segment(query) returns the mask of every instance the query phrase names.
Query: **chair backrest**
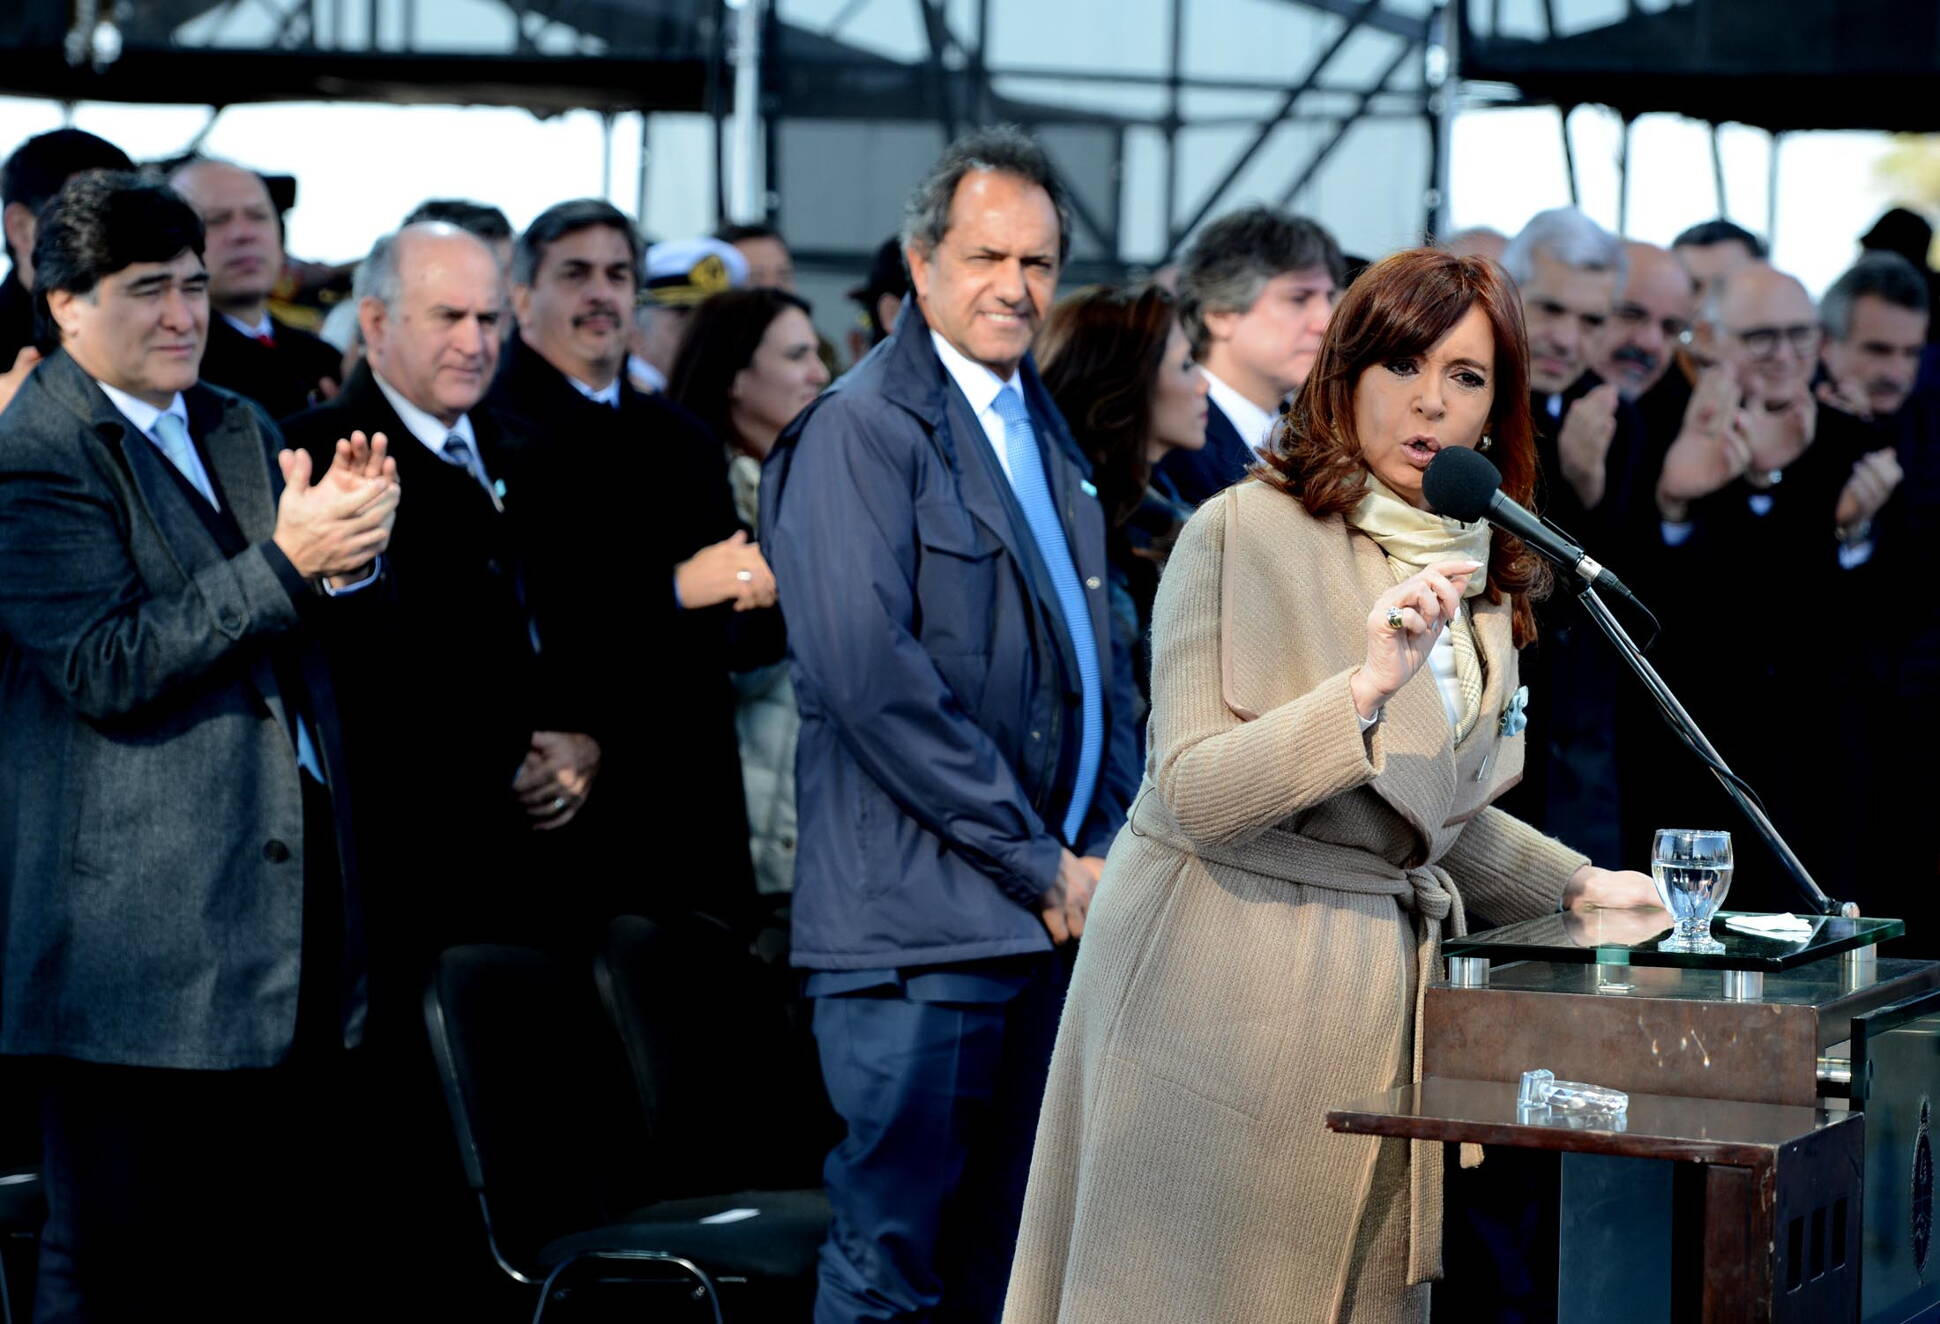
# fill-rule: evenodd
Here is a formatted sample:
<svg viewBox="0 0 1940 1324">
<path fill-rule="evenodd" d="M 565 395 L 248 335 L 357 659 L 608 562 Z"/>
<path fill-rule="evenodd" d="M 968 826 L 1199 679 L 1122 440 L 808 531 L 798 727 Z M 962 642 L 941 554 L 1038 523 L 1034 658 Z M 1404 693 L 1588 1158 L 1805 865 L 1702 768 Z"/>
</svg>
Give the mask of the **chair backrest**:
<svg viewBox="0 0 1940 1324">
<path fill-rule="evenodd" d="M 632 1097 L 618 1042 L 602 1013 L 584 966 L 570 971 L 540 952 L 517 947 L 480 945 L 450 948 L 440 956 L 424 999 L 427 1026 L 469 1183 L 479 1193 L 498 1256 L 511 1267 L 529 1273 L 537 1248 L 560 1236 L 596 1227 L 644 1201 L 640 1139 L 625 1104 Z"/>
<path fill-rule="evenodd" d="M 630 915 L 612 921 L 595 966 L 595 982 L 624 1048 L 648 1137 L 655 1193 L 665 1196 L 818 1186 L 820 1161 L 837 1134 L 809 1039 L 792 1028 L 788 1006 L 795 981 L 791 972 L 764 967 L 723 924 L 697 915 L 656 922 Z"/>
</svg>

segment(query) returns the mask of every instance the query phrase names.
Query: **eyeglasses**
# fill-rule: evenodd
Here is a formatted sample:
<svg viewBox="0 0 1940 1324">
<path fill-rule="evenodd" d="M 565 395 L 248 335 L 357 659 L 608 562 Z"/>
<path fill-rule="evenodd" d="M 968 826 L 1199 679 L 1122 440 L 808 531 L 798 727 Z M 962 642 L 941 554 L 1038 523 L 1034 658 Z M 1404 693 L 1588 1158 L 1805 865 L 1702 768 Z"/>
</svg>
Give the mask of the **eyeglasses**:
<svg viewBox="0 0 1940 1324">
<path fill-rule="evenodd" d="M 1754 359 L 1767 359 L 1775 356 L 1782 341 L 1790 346 L 1794 353 L 1801 357 L 1809 357 L 1817 351 L 1822 334 L 1822 327 L 1815 322 L 1782 326 L 1768 326 L 1747 328 L 1730 332 L 1745 348 Z"/>
</svg>

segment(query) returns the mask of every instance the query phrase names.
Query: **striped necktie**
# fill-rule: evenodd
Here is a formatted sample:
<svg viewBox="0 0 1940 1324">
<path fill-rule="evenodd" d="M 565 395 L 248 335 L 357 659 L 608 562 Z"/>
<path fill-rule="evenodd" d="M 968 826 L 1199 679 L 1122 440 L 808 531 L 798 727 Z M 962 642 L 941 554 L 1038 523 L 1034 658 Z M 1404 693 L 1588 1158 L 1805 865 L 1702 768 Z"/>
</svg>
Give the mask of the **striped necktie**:
<svg viewBox="0 0 1940 1324">
<path fill-rule="evenodd" d="M 1013 386 L 1005 386 L 992 404 L 1004 426 L 1010 481 L 1053 584 L 1066 628 L 1077 657 L 1082 691 L 1082 738 L 1079 765 L 1063 824 L 1064 840 L 1075 848 L 1091 803 L 1100 770 L 1104 742 L 1103 695 L 1097 647 L 1091 615 L 1048 481 L 1045 466 L 1025 402 Z"/>
<path fill-rule="evenodd" d="M 455 432 L 447 435 L 444 446 L 440 454 L 447 463 L 467 471 L 490 493 L 491 487 L 475 449 L 465 438 Z"/>
</svg>

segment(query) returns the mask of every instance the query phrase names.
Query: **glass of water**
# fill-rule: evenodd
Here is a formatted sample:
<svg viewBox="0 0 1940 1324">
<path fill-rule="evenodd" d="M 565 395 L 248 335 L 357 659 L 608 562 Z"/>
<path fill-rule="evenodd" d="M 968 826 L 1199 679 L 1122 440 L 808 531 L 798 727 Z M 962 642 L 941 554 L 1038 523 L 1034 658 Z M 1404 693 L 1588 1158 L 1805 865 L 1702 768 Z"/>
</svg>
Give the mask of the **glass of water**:
<svg viewBox="0 0 1940 1324">
<path fill-rule="evenodd" d="M 1724 951 L 1724 945 L 1711 937 L 1711 921 L 1729 891 L 1734 866 L 1730 832 L 1718 830 L 1666 829 L 1657 831 L 1653 841 L 1652 876 L 1659 899 L 1676 923 L 1672 934 L 1657 945 L 1664 951 L 1715 953 Z"/>
</svg>

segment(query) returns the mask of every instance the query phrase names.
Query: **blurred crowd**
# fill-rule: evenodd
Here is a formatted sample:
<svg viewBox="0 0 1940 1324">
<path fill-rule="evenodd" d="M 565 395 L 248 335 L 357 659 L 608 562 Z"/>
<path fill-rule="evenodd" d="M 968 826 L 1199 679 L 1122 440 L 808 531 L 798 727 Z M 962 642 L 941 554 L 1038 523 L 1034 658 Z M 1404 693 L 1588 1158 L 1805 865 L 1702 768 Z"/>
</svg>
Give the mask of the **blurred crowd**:
<svg viewBox="0 0 1940 1324">
<path fill-rule="evenodd" d="M 482 940 L 589 953 L 613 917 L 705 914 L 736 937 L 815 1036 L 848 1134 L 830 1177 L 864 1185 L 870 1163 L 922 1163 L 908 1137 L 863 1154 L 833 1039 L 873 1044 L 892 1031 L 861 1013 L 883 987 L 913 1005 L 1032 1007 L 1034 974 L 1002 964 L 1061 938 L 1056 907 L 1038 899 L 1095 870 L 1139 785 L 1153 606 L 1170 547 L 1199 503 L 1246 477 L 1311 369 L 1335 302 L 1374 254 L 1309 219 L 1256 205 L 1211 220 L 1169 268 L 1136 284 L 1057 290 L 1063 233 L 1023 266 L 1016 322 L 945 324 L 943 293 L 976 291 L 978 251 L 942 258 L 954 194 L 928 229 L 918 204 L 857 277 L 852 343 L 829 344 L 798 291 L 786 236 L 761 223 L 654 241 L 606 201 L 561 200 L 518 233 L 490 200 L 429 199 L 378 241 L 331 307 L 302 302 L 264 165 L 195 158 L 145 167 L 198 217 L 207 306 L 180 333 L 200 345 L 199 381 L 247 400 L 265 436 L 330 470 L 342 440 L 385 437 L 402 500 L 379 560 L 383 611 L 350 611 L 320 632 L 342 754 L 329 779 L 361 877 L 355 914 L 334 916 L 336 965 L 354 948 L 368 975 L 366 1042 L 410 1121 L 382 1141 L 417 1252 L 444 1236 L 453 1263 L 480 1255 L 423 1038 L 420 989 L 436 952 Z M 1501 264 L 1522 293 L 1543 514 L 1634 588 L 1655 618 L 1616 611 L 1827 892 L 1910 924 L 1909 949 L 1926 954 L 1940 847 L 1920 829 L 1918 764 L 1940 724 L 1940 637 L 1919 587 L 1918 533 L 1940 514 L 1940 368 L 1926 222 L 1896 209 L 1858 241 L 1853 263 L 1817 301 L 1745 228 L 1699 217 L 1668 248 L 1610 233 L 1580 211 L 1558 207 L 1511 236 L 1474 229 L 1434 239 Z M 1698 761 L 1679 747 L 1560 576 L 1521 665 L 1529 689 L 1526 773 L 1503 806 L 1610 868 L 1637 867 L 1660 826 L 1740 829 L 1738 909 L 1803 906 Z M 138 170 L 109 142 L 64 129 L 18 146 L 0 176 L 10 273 L 0 289 L 0 406 L 21 399 L 62 345 L 36 232 L 90 172 Z M 933 498 L 934 472 L 967 473 L 963 436 L 915 462 L 888 441 L 953 382 L 1006 467 L 1002 508 L 1029 533 L 1042 592 L 1017 600 L 1062 603 L 1070 634 L 1034 652 L 1035 615 L 981 572 L 1005 536 Z M 946 376 L 912 377 L 908 358 L 926 326 L 954 343 L 1021 334 L 1022 377 L 981 389 L 937 342 Z M 1102 561 L 1090 563 L 1059 454 L 1102 524 Z M 797 906 L 796 883 L 847 871 L 863 890 Z M 1051 474 L 1031 489 L 1010 466 L 1034 429 Z M 1079 662 L 1049 698 L 1034 668 L 1066 646 Z M 924 985 L 912 972 L 968 963 L 982 982 Z M 25 1057 L 68 1050 L 19 1028 L 0 1048 Z M 881 1291 L 826 1260 L 823 1293 Z M 921 878 L 907 911 L 883 910 L 881 891 Z M 8 955 L 20 962 L 21 878 L 14 878 Z M 32 665 L 0 634 L 0 676 Z M 840 430 L 840 448 L 795 446 L 818 426 Z M 828 1102 L 802 1101 L 803 1127 L 821 1128 Z M 36 976 L 6 972 L 15 1006 Z M 3 455 L 23 410 L 0 416 Z M 980 869 L 989 897 L 961 900 Z M 991 267 L 1016 254 L 990 239 Z"/>
</svg>

